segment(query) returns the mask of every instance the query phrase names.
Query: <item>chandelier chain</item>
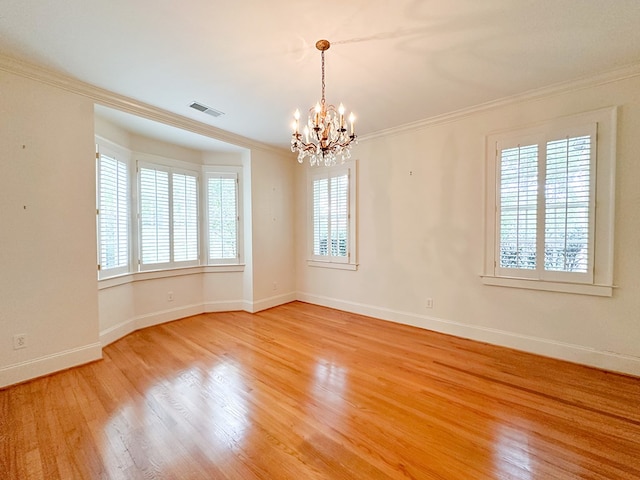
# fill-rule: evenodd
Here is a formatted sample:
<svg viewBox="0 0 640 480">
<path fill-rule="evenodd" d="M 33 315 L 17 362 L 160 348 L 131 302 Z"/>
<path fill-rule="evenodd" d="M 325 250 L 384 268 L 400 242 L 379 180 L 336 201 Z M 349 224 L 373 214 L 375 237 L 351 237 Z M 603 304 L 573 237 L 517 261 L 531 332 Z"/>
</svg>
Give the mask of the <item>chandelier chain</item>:
<svg viewBox="0 0 640 480">
<path fill-rule="evenodd" d="M 324 107 L 325 105 L 325 50 L 321 51 L 322 78 L 321 105 Z"/>
</svg>

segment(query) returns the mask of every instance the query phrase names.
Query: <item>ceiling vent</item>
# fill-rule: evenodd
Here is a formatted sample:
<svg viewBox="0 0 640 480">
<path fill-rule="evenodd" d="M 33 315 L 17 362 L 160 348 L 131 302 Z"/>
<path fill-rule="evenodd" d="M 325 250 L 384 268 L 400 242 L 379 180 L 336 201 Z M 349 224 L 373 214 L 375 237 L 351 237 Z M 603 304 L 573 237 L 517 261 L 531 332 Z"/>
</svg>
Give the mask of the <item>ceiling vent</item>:
<svg viewBox="0 0 640 480">
<path fill-rule="evenodd" d="M 219 111 L 200 103 L 193 101 L 189 106 L 194 109 L 214 117 L 218 117 L 225 114 L 224 113 L 224 112 Z"/>
</svg>

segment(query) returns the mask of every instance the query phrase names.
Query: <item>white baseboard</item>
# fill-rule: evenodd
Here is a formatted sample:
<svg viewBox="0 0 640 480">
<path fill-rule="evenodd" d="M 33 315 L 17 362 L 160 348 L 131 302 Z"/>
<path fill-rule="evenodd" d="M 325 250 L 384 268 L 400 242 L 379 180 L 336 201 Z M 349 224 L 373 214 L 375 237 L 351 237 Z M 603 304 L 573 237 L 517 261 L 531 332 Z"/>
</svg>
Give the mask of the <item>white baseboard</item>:
<svg viewBox="0 0 640 480">
<path fill-rule="evenodd" d="M 253 302 L 245 302 L 245 310 L 251 313 L 255 313 L 264 310 L 280 305 L 284 304 L 289 303 L 297 299 L 297 294 L 294 292 L 292 292 L 267 298 Z"/>
<path fill-rule="evenodd" d="M 135 331 L 152 326 L 176 320 L 205 312 L 205 305 L 201 304 L 189 305 L 138 316 L 120 323 L 100 332 L 100 344 L 104 347 L 118 340 Z"/>
<path fill-rule="evenodd" d="M 100 332 L 100 344 L 104 347 L 116 341 L 137 330 L 202 313 L 214 312 L 235 311 L 242 310 L 253 313 L 296 300 L 296 292 L 290 293 L 267 298 L 256 302 L 252 302 L 241 300 L 213 302 L 206 302 L 202 304 L 189 305 L 147 314 L 135 317 L 108 328 Z"/>
<path fill-rule="evenodd" d="M 184 318 L 204 313 L 204 304 L 194 304 L 161 311 L 138 316 L 134 319 L 137 330 Z"/>
<path fill-rule="evenodd" d="M 126 321 L 125 321 L 101 331 L 99 336 L 101 345 L 103 348 L 108 345 L 118 340 L 135 331 L 136 329 L 135 319 L 131 319 Z"/>
<path fill-rule="evenodd" d="M 244 300 L 236 300 L 234 301 L 228 301 L 208 302 L 204 304 L 204 312 L 210 313 L 215 312 L 240 311 L 244 309 Z"/>
<path fill-rule="evenodd" d="M 0 388 L 20 383 L 97 360 L 102 359 L 102 351 L 100 342 L 80 347 L 59 352 L 0 368 Z"/>
<path fill-rule="evenodd" d="M 297 299 L 305 302 L 324 306 L 394 322 L 474 340 L 515 349 L 544 356 L 568 361 L 607 370 L 633 375 L 640 376 L 640 357 L 631 356 L 607 351 L 602 351 L 580 345 L 572 344 L 495 329 L 461 323 L 435 317 L 400 311 L 300 292 L 298 292 Z"/>
</svg>

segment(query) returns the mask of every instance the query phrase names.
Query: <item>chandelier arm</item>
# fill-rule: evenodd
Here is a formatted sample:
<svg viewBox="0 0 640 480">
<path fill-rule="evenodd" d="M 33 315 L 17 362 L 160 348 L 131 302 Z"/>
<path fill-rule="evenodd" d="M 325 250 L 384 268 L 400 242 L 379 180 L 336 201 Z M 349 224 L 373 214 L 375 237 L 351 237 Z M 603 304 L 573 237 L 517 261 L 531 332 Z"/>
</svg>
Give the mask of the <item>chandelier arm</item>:
<svg viewBox="0 0 640 480">
<path fill-rule="evenodd" d="M 335 141 L 329 142 L 326 146 L 321 149 L 323 150 L 330 150 L 336 147 L 346 148 L 347 147 L 355 140 L 355 134 L 354 136 L 350 136 L 349 139 L 342 142 Z"/>
<path fill-rule="evenodd" d="M 297 150 L 308 151 L 315 151 L 316 149 L 316 145 L 312 143 L 307 143 L 303 141 L 300 137 L 300 134 L 298 134 L 298 139 L 297 137 L 293 145 Z M 302 148 L 299 147 L 302 146 Z"/>
</svg>

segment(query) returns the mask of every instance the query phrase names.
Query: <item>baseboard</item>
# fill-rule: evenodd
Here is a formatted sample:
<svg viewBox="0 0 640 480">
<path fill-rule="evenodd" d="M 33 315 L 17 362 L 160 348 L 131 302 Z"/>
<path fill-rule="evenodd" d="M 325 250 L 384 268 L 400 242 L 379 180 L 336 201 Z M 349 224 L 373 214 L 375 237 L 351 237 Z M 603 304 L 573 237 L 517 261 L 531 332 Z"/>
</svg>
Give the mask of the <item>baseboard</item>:
<svg viewBox="0 0 640 480">
<path fill-rule="evenodd" d="M 135 319 L 131 319 L 120 323 L 105 330 L 101 331 L 99 336 L 101 345 L 103 348 L 108 345 L 120 339 L 133 332 L 137 329 Z"/>
<path fill-rule="evenodd" d="M 204 304 L 204 312 L 210 313 L 215 312 L 240 311 L 244 309 L 244 300 L 236 300 L 234 301 L 228 301 L 208 302 Z"/>
<path fill-rule="evenodd" d="M 204 313 L 204 304 L 195 304 L 191 305 L 183 306 L 138 316 L 135 319 L 136 330 L 145 328 L 176 320 L 199 314 Z"/>
<path fill-rule="evenodd" d="M 152 326 L 176 320 L 205 312 L 205 305 L 201 304 L 189 305 L 138 316 L 120 323 L 100 332 L 100 344 L 104 347 L 118 340 L 135 331 Z"/>
<path fill-rule="evenodd" d="M 294 292 L 292 292 L 267 298 L 253 302 L 245 302 L 244 310 L 245 310 L 251 313 L 255 313 L 264 310 L 280 305 L 284 304 L 289 303 L 297 299 L 297 294 Z"/>
<path fill-rule="evenodd" d="M 631 356 L 607 351 L 602 351 L 580 345 L 572 344 L 495 329 L 465 324 L 435 317 L 400 311 L 301 292 L 297 292 L 297 299 L 305 302 L 324 306 L 394 322 L 501 346 L 602 369 L 636 376 L 640 376 L 640 357 Z"/>
<path fill-rule="evenodd" d="M 296 300 L 296 293 L 294 292 L 264 299 L 256 302 L 252 302 L 241 300 L 230 301 L 208 302 L 201 304 L 189 305 L 147 314 L 135 317 L 108 328 L 100 332 L 100 342 L 103 347 L 120 339 L 137 330 L 184 318 L 202 313 L 213 312 L 235 311 L 242 310 L 253 313 Z"/>
<path fill-rule="evenodd" d="M 102 358 L 102 350 L 100 342 L 87 345 L 26 361 L 0 368 L 0 388 L 2 388 L 20 383 L 94 361 Z"/>
</svg>

